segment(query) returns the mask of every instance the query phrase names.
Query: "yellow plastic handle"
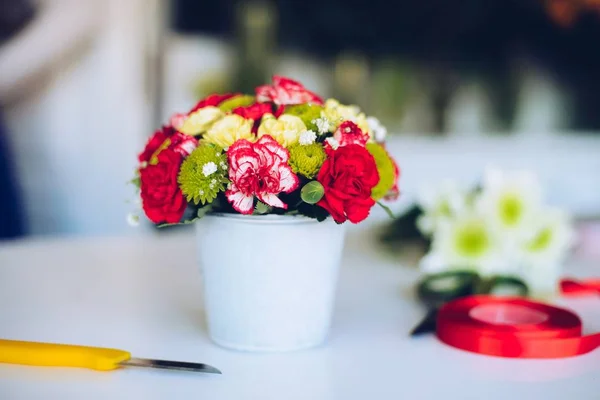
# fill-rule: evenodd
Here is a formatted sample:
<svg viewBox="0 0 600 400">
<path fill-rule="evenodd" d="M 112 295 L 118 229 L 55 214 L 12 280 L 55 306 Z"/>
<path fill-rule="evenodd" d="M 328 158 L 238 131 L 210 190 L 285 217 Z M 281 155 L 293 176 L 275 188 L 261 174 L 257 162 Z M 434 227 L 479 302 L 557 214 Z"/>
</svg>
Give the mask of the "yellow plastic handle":
<svg viewBox="0 0 600 400">
<path fill-rule="evenodd" d="M 6 340 L 0 340 L 0 363 L 40 366 L 73 367 L 84 368 L 101 371 L 113 370 L 120 367 L 119 363 L 130 359 L 131 355 L 129 352 L 115 349 L 58 344 Z"/>
</svg>

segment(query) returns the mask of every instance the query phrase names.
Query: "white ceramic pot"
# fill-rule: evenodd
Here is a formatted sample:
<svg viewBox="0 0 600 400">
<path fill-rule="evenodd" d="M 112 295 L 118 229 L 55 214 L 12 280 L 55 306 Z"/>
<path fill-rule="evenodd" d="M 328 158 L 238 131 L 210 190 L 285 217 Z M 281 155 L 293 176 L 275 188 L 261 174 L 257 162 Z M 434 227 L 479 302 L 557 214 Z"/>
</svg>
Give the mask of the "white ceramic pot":
<svg viewBox="0 0 600 400">
<path fill-rule="evenodd" d="M 329 330 L 344 239 L 344 225 L 338 225 L 330 219 L 321 222 L 301 216 L 246 216 L 234 214 L 207 215 L 197 223 L 197 236 L 201 268 L 203 277 L 205 306 L 210 338 L 223 347 L 246 351 L 291 351 L 312 347 L 324 343 Z"/>
</svg>

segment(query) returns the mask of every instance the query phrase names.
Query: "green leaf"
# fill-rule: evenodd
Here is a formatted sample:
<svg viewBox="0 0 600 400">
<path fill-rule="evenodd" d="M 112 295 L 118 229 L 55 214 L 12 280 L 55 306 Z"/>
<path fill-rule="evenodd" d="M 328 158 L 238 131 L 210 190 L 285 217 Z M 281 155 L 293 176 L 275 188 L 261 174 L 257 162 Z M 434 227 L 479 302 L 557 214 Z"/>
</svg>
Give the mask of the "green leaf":
<svg viewBox="0 0 600 400">
<path fill-rule="evenodd" d="M 201 218 L 198 217 L 193 219 L 179 222 L 177 223 L 168 223 L 158 224 L 157 227 L 160 228 L 168 227 L 172 226 L 185 225 L 191 224 Z"/>
<path fill-rule="evenodd" d="M 206 205 L 206 206 L 199 208 L 197 212 L 197 218 L 194 219 L 194 221 L 203 217 L 210 212 L 214 210 L 213 209 L 212 205 Z"/>
<path fill-rule="evenodd" d="M 221 111 L 225 112 L 229 112 L 238 107 L 244 107 L 253 104 L 255 100 L 254 96 L 246 95 L 238 95 L 240 96 L 235 96 L 229 99 L 222 102 L 218 107 Z"/>
<path fill-rule="evenodd" d="M 318 130 L 316 125 L 313 121 L 321 116 L 321 112 L 323 109 L 323 107 L 318 105 L 304 104 L 297 105 L 290 105 L 286 107 L 284 113 L 296 116 L 300 118 L 304 123 L 308 129 L 317 132 Z"/>
<path fill-rule="evenodd" d="M 264 203 L 260 201 L 258 201 L 255 207 L 255 213 L 258 214 L 265 214 L 269 212 L 271 208 L 271 207 Z"/>
<path fill-rule="evenodd" d="M 172 226 L 184 225 L 188 225 L 194 223 L 205 216 L 207 214 L 212 211 L 213 207 L 211 205 L 207 205 L 198 209 L 197 212 L 196 217 L 190 220 L 187 220 L 176 223 L 168 223 L 158 224 L 157 227 L 160 228 Z"/>
<path fill-rule="evenodd" d="M 309 204 L 315 204 L 321 200 L 324 195 L 324 188 L 320 182 L 316 181 L 309 181 L 301 190 L 301 199 L 305 202 Z"/>
<path fill-rule="evenodd" d="M 395 219 L 396 218 L 393 213 L 391 209 L 390 208 L 379 201 L 377 201 L 377 204 L 386 211 L 386 212 L 391 219 Z"/>
</svg>

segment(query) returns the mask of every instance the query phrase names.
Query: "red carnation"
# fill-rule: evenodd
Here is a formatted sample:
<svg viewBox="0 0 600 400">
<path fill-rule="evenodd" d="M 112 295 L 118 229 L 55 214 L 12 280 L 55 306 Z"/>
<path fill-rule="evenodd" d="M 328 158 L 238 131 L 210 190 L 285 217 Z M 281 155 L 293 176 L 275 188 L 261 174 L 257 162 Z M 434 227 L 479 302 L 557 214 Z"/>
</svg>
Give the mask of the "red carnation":
<svg viewBox="0 0 600 400">
<path fill-rule="evenodd" d="M 285 110 L 285 106 L 284 105 L 280 105 L 276 110 L 274 115 L 277 119 L 278 118 L 283 114 Z"/>
<path fill-rule="evenodd" d="M 264 85 L 256 88 L 256 97 L 259 102 L 273 102 L 277 105 L 285 105 L 309 103 L 319 104 L 319 105 L 323 104 L 323 100 L 316 94 L 306 89 L 301 83 L 285 77 L 277 76 L 273 76 L 273 85 Z"/>
<path fill-rule="evenodd" d="M 358 223 L 366 218 L 375 202 L 371 196 L 372 189 L 379 183 L 379 176 L 373 156 L 362 146 L 355 144 L 350 144 L 337 150 L 327 149 L 327 158 L 320 170 L 317 179 L 323 186 L 325 190 L 324 197 L 316 204 L 327 210 L 338 224 L 349 220 L 353 223 Z"/>
<path fill-rule="evenodd" d="M 180 221 L 187 206 L 185 198 L 178 185 L 177 179 L 181 163 L 183 159 L 183 156 L 170 147 L 161 151 L 158 155 L 156 164 L 150 164 L 140 170 L 141 194 L 143 209 L 148 218 L 154 223 L 176 223 Z"/>
<path fill-rule="evenodd" d="M 239 115 L 246 119 L 251 119 L 255 121 L 259 121 L 264 114 L 271 113 L 273 112 L 271 104 L 267 103 L 256 103 L 249 106 L 242 107 L 238 107 L 232 110 L 232 113 Z"/>
<path fill-rule="evenodd" d="M 169 148 L 176 152 L 182 156 L 188 156 L 197 146 L 197 141 L 194 137 L 183 134 L 175 130 L 171 126 L 166 126 L 156 132 L 148 141 L 143 152 L 138 157 L 140 163 L 154 163 L 152 159 L 157 156 L 159 152 L 165 148 Z"/>
<path fill-rule="evenodd" d="M 242 107 L 238 107 L 232 110 L 232 113 L 239 115 L 246 119 L 251 119 L 255 121 L 252 128 L 252 132 L 257 133 L 263 115 L 268 113 L 272 113 L 272 103 L 256 103 L 249 106 Z"/>
<path fill-rule="evenodd" d="M 345 146 L 351 144 L 358 144 L 364 148 L 369 138 L 368 134 L 363 133 L 363 132 L 354 122 L 350 121 L 344 121 L 337 129 L 334 134 L 334 139 L 338 142 L 340 147 Z"/>
<path fill-rule="evenodd" d="M 161 146 L 165 141 L 168 138 L 176 131 L 170 127 L 164 127 L 160 130 L 157 130 L 153 135 L 148 141 L 143 152 L 139 154 L 138 159 L 140 163 L 149 162 L 152 156 Z"/>
<path fill-rule="evenodd" d="M 191 113 L 205 107 L 212 106 L 217 106 L 226 100 L 235 96 L 240 95 L 240 93 L 230 93 L 226 94 L 214 94 L 207 97 L 201 100 L 191 109 L 189 113 Z"/>
</svg>

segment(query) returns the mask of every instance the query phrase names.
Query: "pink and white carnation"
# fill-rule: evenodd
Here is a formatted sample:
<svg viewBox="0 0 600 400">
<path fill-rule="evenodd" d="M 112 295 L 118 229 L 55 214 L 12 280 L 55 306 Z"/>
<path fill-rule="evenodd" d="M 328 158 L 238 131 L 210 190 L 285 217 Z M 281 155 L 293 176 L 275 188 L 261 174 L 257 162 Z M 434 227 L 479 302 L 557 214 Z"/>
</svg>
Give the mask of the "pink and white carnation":
<svg viewBox="0 0 600 400">
<path fill-rule="evenodd" d="M 198 146 L 198 140 L 193 137 L 186 135 L 182 134 L 179 132 L 175 132 L 171 138 L 174 145 L 174 151 L 181 155 L 182 157 L 186 157 L 190 155 L 193 150 Z"/>
<path fill-rule="evenodd" d="M 308 103 L 323 105 L 323 101 L 318 95 L 308 90 L 300 83 L 291 79 L 279 76 L 273 76 L 273 85 L 263 85 L 256 88 L 256 99 L 260 102 L 272 102 L 278 105 L 290 105 Z"/>
<path fill-rule="evenodd" d="M 369 139 L 369 135 L 361 130 L 355 122 L 349 121 L 344 121 L 338 128 L 334 133 L 333 137 L 338 143 L 339 147 L 343 147 L 352 144 L 357 144 L 365 148 L 367 142 Z"/>
<path fill-rule="evenodd" d="M 299 179 L 288 164 L 289 152 L 270 136 L 266 135 L 262 137 L 255 143 L 242 139 L 235 142 L 227 151 L 229 166 L 229 177 L 231 184 L 225 195 L 235 210 L 243 214 L 249 214 L 253 213 L 254 197 L 266 204 L 273 207 L 287 209 L 288 205 L 281 201 L 277 195 L 281 193 L 289 193 L 298 188 L 299 184 Z"/>
<path fill-rule="evenodd" d="M 177 130 L 178 130 L 184 125 L 185 121 L 187 118 L 187 114 L 178 113 L 174 113 L 170 118 L 169 122 L 171 126 Z"/>
</svg>

